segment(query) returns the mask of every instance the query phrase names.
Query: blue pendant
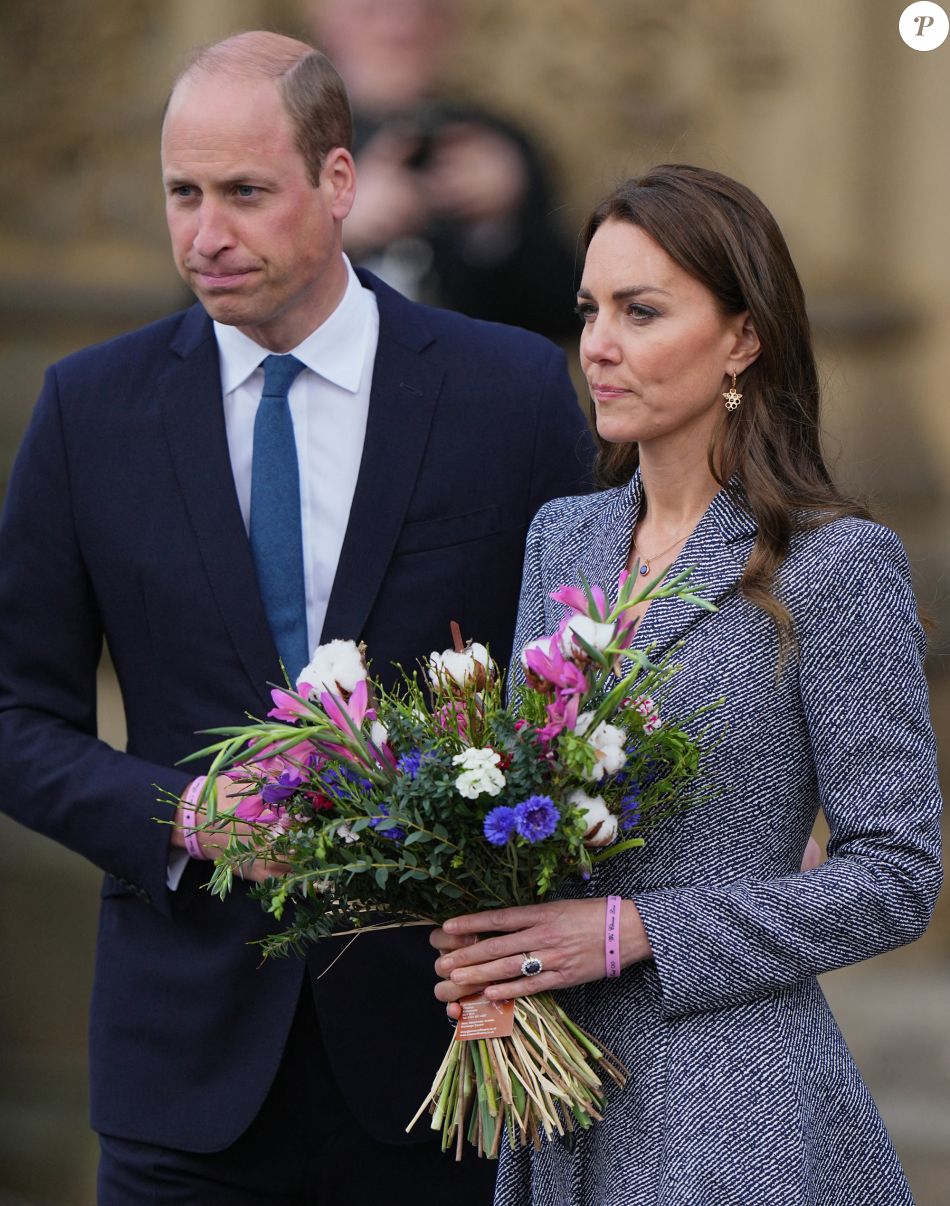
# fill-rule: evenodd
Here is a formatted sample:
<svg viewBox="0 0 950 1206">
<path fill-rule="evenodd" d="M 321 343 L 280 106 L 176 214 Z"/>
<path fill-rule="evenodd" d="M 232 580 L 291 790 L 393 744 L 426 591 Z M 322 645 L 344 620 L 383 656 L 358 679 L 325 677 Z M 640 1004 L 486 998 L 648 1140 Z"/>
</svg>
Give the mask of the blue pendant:
<svg viewBox="0 0 950 1206">
<path fill-rule="evenodd" d="M 649 566 L 646 562 L 642 562 L 639 568 L 639 572 L 641 576 L 646 576 L 649 572 Z"/>
</svg>

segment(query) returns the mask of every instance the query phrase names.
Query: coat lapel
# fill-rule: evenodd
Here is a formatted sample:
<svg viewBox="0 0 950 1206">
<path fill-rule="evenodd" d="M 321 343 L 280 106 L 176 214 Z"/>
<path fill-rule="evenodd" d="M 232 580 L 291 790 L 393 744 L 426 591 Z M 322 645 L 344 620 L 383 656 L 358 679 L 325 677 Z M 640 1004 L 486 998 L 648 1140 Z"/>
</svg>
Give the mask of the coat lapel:
<svg viewBox="0 0 950 1206">
<path fill-rule="evenodd" d="M 673 567 L 674 573 L 690 568 L 693 572 L 691 582 L 693 591 L 719 607 L 736 591 L 756 534 L 756 522 L 742 504 L 736 491 L 721 489 L 712 501 L 678 556 Z M 659 600 L 650 605 L 637 634 L 636 644 L 640 649 L 652 644 L 662 653 L 678 642 L 699 622 L 715 622 L 714 615 L 697 608 L 694 604 L 672 598 Z"/>
<path fill-rule="evenodd" d="M 266 688 L 269 681 L 274 681 L 279 660 L 259 593 L 251 551 L 238 503 L 230 461 L 224 417 L 217 346 L 209 318 L 197 305 L 188 311 L 171 345 L 172 359 L 158 386 L 163 427 L 180 487 L 218 609 L 252 687 L 266 709 L 271 707 Z"/>
<path fill-rule="evenodd" d="M 420 353 L 433 341 L 421 311 L 367 273 L 360 272 L 361 279 L 374 289 L 379 307 L 380 329 L 364 447 L 350 517 L 327 609 L 322 640 L 360 637 L 389 565 L 423 461 L 423 457 L 435 407 L 443 385 L 444 369 L 427 361 Z"/>
<path fill-rule="evenodd" d="M 724 602 L 738 586 L 756 533 L 755 521 L 742 505 L 737 493 L 721 490 L 713 500 L 674 563 L 676 572 L 692 568 L 694 591 L 718 605 Z M 610 599 L 615 599 L 618 579 L 626 563 L 632 534 L 643 500 L 639 470 L 628 485 L 605 496 L 605 505 L 596 516 L 588 541 L 574 568 L 563 567 L 567 573 L 566 582 L 577 586 L 580 573 L 591 583 L 601 585 Z M 679 599 L 656 600 L 650 605 L 637 633 L 635 645 L 641 649 L 653 644 L 661 652 L 674 644 L 698 622 L 711 614 Z"/>
</svg>

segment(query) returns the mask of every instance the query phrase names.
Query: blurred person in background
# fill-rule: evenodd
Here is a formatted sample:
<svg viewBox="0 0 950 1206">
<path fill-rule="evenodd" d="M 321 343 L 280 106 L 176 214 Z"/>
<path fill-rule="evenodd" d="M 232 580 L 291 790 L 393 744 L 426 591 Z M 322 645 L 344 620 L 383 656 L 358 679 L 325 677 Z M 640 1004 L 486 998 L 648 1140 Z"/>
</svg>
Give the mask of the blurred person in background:
<svg viewBox="0 0 950 1206">
<path fill-rule="evenodd" d="M 573 333 L 574 250 L 563 231 L 542 153 L 523 130 L 478 106 L 447 98 L 443 90 L 447 63 L 459 32 L 463 0 L 308 0 L 304 8 L 317 44 L 333 60 L 347 84 L 354 115 L 354 153 L 360 176 L 360 189 L 346 228 L 347 252 L 405 294 L 476 317 L 523 326 L 559 340 Z"/>
</svg>

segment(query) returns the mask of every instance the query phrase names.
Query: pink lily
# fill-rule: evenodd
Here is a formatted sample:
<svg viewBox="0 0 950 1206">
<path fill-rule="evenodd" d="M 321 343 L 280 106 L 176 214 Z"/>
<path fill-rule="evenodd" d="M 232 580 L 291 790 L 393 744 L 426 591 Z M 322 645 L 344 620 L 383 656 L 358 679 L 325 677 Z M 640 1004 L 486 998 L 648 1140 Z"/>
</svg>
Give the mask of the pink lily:
<svg viewBox="0 0 950 1206">
<path fill-rule="evenodd" d="M 545 684 L 554 689 L 559 696 L 563 694 L 585 694 L 590 687 L 582 670 L 570 659 L 566 657 L 560 646 L 562 627 L 549 640 L 546 653 L 540 642 L 526 648 L 523 654 L 523 660 L 529 673 L 539 685 L 542 690 Z"/>
<path fill-rule="evenodd" d="M 272 688 L 271 694 L 275 707 L 268 712 L 269 717 L 289 723 L 292 723 L 299 718 L 312 715 L 304 702 L 308 698 L 312 689 L 310 684 L 301 681 L 297 694 L 278 688 Z"/>
<path fill-rule="evenodd" d="M 548 705 L 546 710 L 549 718 L 549 723 L 538 731 L 538 737 L 545 742 L 551 742 L 565 729 L 574 730 L 576 726 L 580 703 L 580 699 L 577 695 L 568 697 L 559 696 L 554 703 Z"/>
<path fill-rule="evenodd" d="M 580 588 L 571 586 L 561 586 L 549 596 L 553 599 L 562 603 L 574 611 L 588 616 L 597 621 L 602 622 L 609 610 L 603 590 L 598 585 L 592 585 L 589 590 L 594 602 L 594 610 L 592 611 L 586 592 Z"/>
<path fill-rule="evenodd" d="M 365 718 L 372 720 L 377 716 L 375 710 L 369 707 L 369 697 L 367 681 L 361 678 L 357 683 L 347 701 L 338 700 L 334 695 L 327 691 L 320 693 L 320 704 L 333 724 L 346 734 L 351 733 L 353 727 L 360 728 Z"/>
</svg>

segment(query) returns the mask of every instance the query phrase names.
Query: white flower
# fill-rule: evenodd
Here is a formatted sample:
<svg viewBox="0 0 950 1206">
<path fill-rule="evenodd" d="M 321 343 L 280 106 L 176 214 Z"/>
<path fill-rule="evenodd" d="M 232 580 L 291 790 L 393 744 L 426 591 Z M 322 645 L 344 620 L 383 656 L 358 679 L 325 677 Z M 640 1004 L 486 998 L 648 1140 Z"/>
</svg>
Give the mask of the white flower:
<svg viewBox="0 0 950 1206">
<path fill-rule="evenodd" d="M 370 732 L 370 740 L 379 748 L 388 742 L 389 732 L 385 725 L 380 720 L 374 720 L 371 725 Z"/>
<path fill-rule="evenodd" d="M 320 894 L 324 894 L 328 892 L 332 886 L 332 881 L 330 877 L 325 877 L 311 881 L 311 886 L 314 892 Z"/>
<path fill-rule="evenodd" d="M 481 794 L 497 796 L 505 786 L 505 776 L 498 768 L 501 755 L 490 749 L 469 748 L 452 758 L 453 765 L 462 767 L 462 773 L 455 779 L 455 787 L 464 798 L 474 799 Z"/>
<path fill-rule="evenodd" d="M 594 714 L 590 712 L 583 712 L 578 718 L 575 731 L 578 735 L 587 735 L 587 740 L 595 752 L 596 760 L 590 776 L 595 781 L 599 781 L 606 774 L 614 774 L 622 769 L 626 761 L 626 753 L 624 747 L 625 731 L 616 726 L 601 721 L 590 733 L 587 732 L 593 720 Z"/>
<path fill-rule="evenodd" d="M 650 735 L 661 727 L 662 722 L 656 705 L 650 696 L 643 695 L 634 700 L 632 706 L 643 716 L 643 730 L 646 735 Z"/>
<path fill-rule="evenodd" d="M 347 822 L 342 822 L 336 827 L 335 836 L 343 839 L 346 844 L 352 844 L 360 840 L 359 835 L 353 831 L 351 827 Z"/>
<path fill-rule="evenodd" d="M 568 797 L 568 803 L 582 812 L 586 827 L 584 838 L 585 845 L 592 848 L 607 846 L 615 840 L 618 830 L 618 819 L 609 811 L 603 798 L 599 796 L 590 797 L 582 789 L 575 789 Z"/>
<path fill-rule="evenodd" d="M 313 690 L 313 695 L 318 697 L 324 690 L 348 699 L 358 682 L 368 677 L 367 671 L 362 652 L 354 641 L 336 639 L 316 648 L 309 663 L 303 669 L 298 677 L 298 692 L 300 683 L 309 683 Z"/>
<path fill-rule="evenodd" d="M 480 689 L 496 675 L 496 667 L 484 645 L 477 643 L 471 643 L 460 651 L 449 649 L 441 653 L 433 652 L 428 659 L 428 675 L 430 683 L 436 687 L 454 684 L 463 688 L 472 683 Z"/>
<path fill-rule="evenodd" d="M 580 644 L 575 642 L 573 638 L 575 634 L 584 640 L 588 645 L 601 652 L 605 651 L 615 638 L 615 625 L 598 622 L 583 614 L 576 614 L 569 619 L 561 636 L 562 651 L 568 656 L 575 652 L 583 650 Z"/>
</svg>

